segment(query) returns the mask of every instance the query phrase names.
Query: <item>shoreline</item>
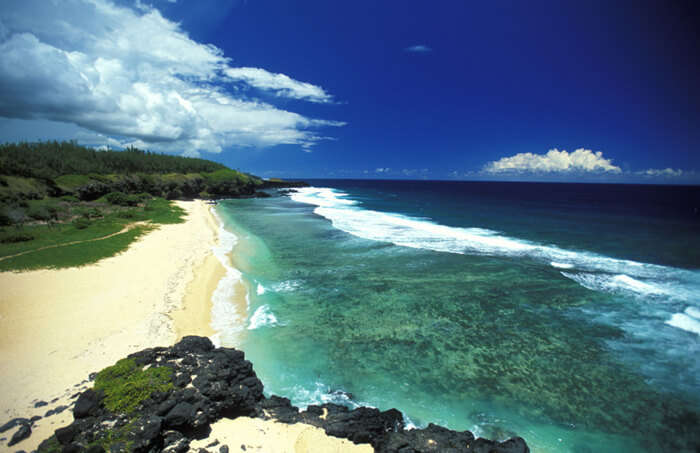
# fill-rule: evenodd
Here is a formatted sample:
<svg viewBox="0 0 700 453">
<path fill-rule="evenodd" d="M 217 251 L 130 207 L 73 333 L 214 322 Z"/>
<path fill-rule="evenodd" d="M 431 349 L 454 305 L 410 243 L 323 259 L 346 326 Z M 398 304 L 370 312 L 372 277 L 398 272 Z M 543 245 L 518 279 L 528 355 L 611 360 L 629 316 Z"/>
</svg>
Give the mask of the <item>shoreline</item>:
<svg viewBox="0 0 700 453">
<path fill-rule="evenodd" d="M 245 330 L 245 322 L 248 316 L 248 288 L 239 270 L 233 266 L 235 252 L 230 248 L 235 248 L 239 242 L 238 236 L 225 228 L 223 221 L 215 211 L 213 206 L 207 205 L 206 214 L 207 224 L 216 238 L 208 249 L 206 257 L 200 265 L 195 267 L 193 277 L 188 284 L 180 308 L 171 313 L 177 342 L 187 335 L 205 336 L 211 339 L 215 344 L 220 345 L 223 335 L 227 346 L 234 347 L 238 346 L 238 341 Z"/>
<path fill-rule="evenodd" d="M 249 286 L 233 264 L 238 237 L 225 229 L 222 220 L 201 200 L 176 203 L 188 212 L 184 223 L 161 226 L 138 239 L 125 252 L 90 265 L 77 268 L 0 273 L 0 353 L 5 364 L 0 370 L 3 387 L 0 397 L 0 426 L 14 419 L 18 423 L 1 434 L 0 451 L 33 451 L 56 430 L 73 423 L 73 406 L 79 395 L 91 387 L 94 374 L 132 353 L 148 348 L 171 346 L 186 336 L 197 335 L 228 344 L 237 344 L 246 329 Z M 243 418 L 231 424 L 232 420 L 222 420 L 214 426 L 217 430 L 201 442 L 217 439 L 230 441 L 233 446 L 240 440 L 253 451 L 325 451 L 348 452 L 372 451 L 368 445 L 359 446 L 325 434 L 323 430 L 306 424 L 287 424 L 276 421 Z M 9 448 L 7 444 L 22 425 L 31 425 L 31 435 Z"/>
<path fill-rule="evenodd" d="M 180 341 L 185 335 L 195 335 L 213 337 L 216 333 L 211 325 L 213 304 L 212 299 L 215 290 L 226 273 L 226 269 L 213 253 L 213 248 L 219 245 L 220 237 L 219 233 L 220 223 L 213 214 L 209 205 L 205 205 L 206 225 L 214 236 L 213 240 L 207 249 L 207 254 L 202 262 L 193 268 L 193 276 L 188 282 L 179 308 L 171 313 L 175 337 L 175 341 Z"/>
<path fill-rule="evenodd" d="M 196 281 L 205 280 L 217 236 L 207 204 L 200 200 L 176 202 L 188 213 L 184 223 L 160 226 L 132 243 L 125 252 L 90 265 L 77 268 L 0 273 L 0 354 L 5 364 L 0 370 L 3 389 L 0 395 L 0 423 L 18 417 L 42 417 L 33 424 L 31 437 L 15 447 L 29 451 L 35 449 L 39 442 L 52 434 L 54 429 L 72 422 L 72 411 L 68 408 L 74 401 L 73 396 L 91 385 L 88 376 L 143 348 L 174 345 L 179 332 L 206 331 L 210 322 L 204 315 L 208 307 L 200 301 L 212 285 L 198 285 Z M 185 304 L 194 310 L 199 305 L 199 315 L 186 322 L 176 314 Z M 0 435 L 10 438 L 13 432 L 9 431 Z"/>
<path fill-rule="evenodd" d="M 240 239 L 238 235 L 226 228 L 224 222 L 217 212 L 211 208 L 209 214 L 213 223 L 217 225 L 218 242 L 216 246 L 212 248 L 212 258 L 217 260 L 218 264 L 217 268 L 221 269 L 223 274 L 217 281 L 211 293 L 207 294 L 211 309 L 210 312 L 211 328 L 214 332 L 211 339 L 215 345 L 220 346 L 238 347 L 246 330 L 246 324 L 249 313 L 249 289 L 239 269 L 235 267 L 235 250 L 240 244 Z"/>
</svg>

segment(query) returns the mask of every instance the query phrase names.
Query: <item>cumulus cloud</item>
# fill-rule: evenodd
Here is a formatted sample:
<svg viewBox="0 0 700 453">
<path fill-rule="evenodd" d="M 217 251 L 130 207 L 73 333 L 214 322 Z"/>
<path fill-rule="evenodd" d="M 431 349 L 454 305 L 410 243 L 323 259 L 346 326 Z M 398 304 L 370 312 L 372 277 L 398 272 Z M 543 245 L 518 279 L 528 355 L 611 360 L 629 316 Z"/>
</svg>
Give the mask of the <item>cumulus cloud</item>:
<svg viewBox="0 0 700 453">
<path fill-rule="evenodd" d="M 261 89 L 274 91 L 277 96 L 286 97 L 320 103 L 327 103 L 332 101 L 331 96 L 320 87 L 312 84 L 295 80 L 284 74 L 272 73 L 260 68 L 242 67 L 236 68 L 228 68 L 224 70 L 224 74 L 230 79 L 236 81 L 242 81 L 253 87 Z"/>
<path fill-rule="evenodd" d="M 387 167 L 383 168 L 384 167 L 380 167 L 375 169 L 375 173 L 387 173 L 391 171 L 391 168 Z"/>
<path fill-rule="evenodd" d="M 117 5 L 109 0 L 4 0 L 0 9 L 0 117 L 33 120 L 48 120 L 74 124 L 105 138 L 104 144 L 134 145 L 153 149 L 194 154 L 201 150 L 217 152 L 228 146 L 270 146 L 282 144 L 296 144 L 308 149 L 324 137 L 313 131 L 324 127 L 345 125 L 341 122 L 308 118 L 261 101 L 239 98 L 231 85 L 236 81 L 283 96 L 315 102 L 327 102 L 331 97 L 320 87 L 257 68 L 235 68 L 218 47 L 195 42 L 175 23 L 163 17 L 157 9 L 138 3 L 134 9 Z"/>
<path fill-rule="evenodd" d="M 483 171 L 490 174 L 511 173 L 570 173 L 574 172 L 597 173 L 607 172 L 612 173 L 621 173 L 620 167 L 613 165 L 611 160 L 604 157 L 601 151 L 595 152 L 582 148 L 570 153 L 564 150 L 560 151 L 556 149 L 551 150 L 545 154 L 521 153 L 490 162 L 484 166 Z"/>
<path fill-rule="evenodd" d="M 433 49 L 426 45 L 421 44 L 419 45 L 415 45 L 405 48 L 404 51 L 414 53 L 427 53 L 433 51 L 431 50 Z"/>
</svg>

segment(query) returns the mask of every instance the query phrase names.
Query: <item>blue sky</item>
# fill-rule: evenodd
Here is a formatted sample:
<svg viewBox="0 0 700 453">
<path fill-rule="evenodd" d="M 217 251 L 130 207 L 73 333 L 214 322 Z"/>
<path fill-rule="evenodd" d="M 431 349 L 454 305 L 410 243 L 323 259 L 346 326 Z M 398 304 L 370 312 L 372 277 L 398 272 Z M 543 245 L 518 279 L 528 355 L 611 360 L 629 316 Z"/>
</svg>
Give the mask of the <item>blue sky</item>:
<svg viewBox="0 0 700 453">
<path fill-rule="evenodd" d="M 700 183 L 699 54 L 696 30 L 697 8 L 682 2 L 542 2 L 306 1 L 160 0 L 148 1 L 65 0 L 57 7 L 41 0 L 6 0 L 0 9 L 0 141 L 72 138 L 89 145 L 117 148 L 132 145 L 159 151 L 200 155 L 262 176 L 305 177 L 545 180 L 680 183 Z"/>
</svg>

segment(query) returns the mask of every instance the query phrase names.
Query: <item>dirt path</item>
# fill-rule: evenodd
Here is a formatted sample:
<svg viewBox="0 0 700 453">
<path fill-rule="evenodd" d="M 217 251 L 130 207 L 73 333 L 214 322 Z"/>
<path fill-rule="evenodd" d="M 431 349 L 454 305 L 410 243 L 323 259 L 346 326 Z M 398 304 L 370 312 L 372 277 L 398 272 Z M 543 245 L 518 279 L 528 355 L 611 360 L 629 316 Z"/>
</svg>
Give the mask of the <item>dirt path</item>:
<svg viewBox="0 0 700 453">
<path fill-rule="evenodd" d="M 36 249 L 30 250 L 7 256 L 0 257 L 0 261 L 2 261 L 27 254 L 36 252 L 48 249 L 61 247 L 84 243 L 97 241 L 104 240 L 129 231 L 139 226 L 144 226 L 150 224 L 147 222 L 136 222 L 126 226 L 121 230 L 117 232 L 101 237 L 90 239 L 78 241 L 74 241 L 65 243 L 57 244 L 41 247 Z"/>
</svg>

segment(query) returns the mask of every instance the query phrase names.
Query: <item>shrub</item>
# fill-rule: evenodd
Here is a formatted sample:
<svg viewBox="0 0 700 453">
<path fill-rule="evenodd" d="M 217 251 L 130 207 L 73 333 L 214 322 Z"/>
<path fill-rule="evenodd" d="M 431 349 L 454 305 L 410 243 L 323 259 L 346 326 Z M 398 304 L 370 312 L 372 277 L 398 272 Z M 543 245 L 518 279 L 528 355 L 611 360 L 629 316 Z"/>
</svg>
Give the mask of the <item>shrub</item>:
<svg viewBox="0 0 700 453">
<path fill-rule="evenodd" d="M 105 197 L 108 203 L 115 205 L 125 206 L 127 202 L 127 195 L 122 192 L 109 192 Z"/>
<path fill-rule="evenodd" d="M 65 195 L 61 197 L 61 200 L 72 203 L 76 203 L 80 201 L 77 197 L 70 195 Z"/>
<path fill-rule="evenodd" d="M 136 217 L 136 211 L 132 209 L 130 209 L 119 212 L 118 217 L 126 219 L 132 219 Z"/>
<path fill-rule="evenodd" d="M 79 217 L 72 222 L 73 226 L 78 229 L 84 229 L 88 227 L 91 223 L 89 219 L 84 217 Z"/>
<path fill-rule="evenodd" d="M 4 210 L 0 210 L 0 226 L 8 226 L 14 224 L 13 220 L 9 214 Z"/>
<path fill-rule="evenodd" d="M 92 207 L 82 212 L 82 216 L 87 219 L 92 219 L 99 218 L 103 216 L 103 214 L 101 210 L 95 207 Z"/>
<path fill-rule="evenodd" d="M 41 221 L 47 221 L 55 217 L 49 210 L 46 206 L 31 206 L 28 211 L 27 214 L 30 218 Z"/>
<path fill-rule="evenodd" d="M 126 194 L 122 192 L 111 192 L 104 197 L 110 204 L 122 206 L 136 206 L 142 201 L 146 199 L 150 199 L 152 197 L 148 194 Z"/>
<path fill-rule="evenodd" d="M 29 241 L 34 239 L 34 236 L 28 233 L 24 232 L 15 232 L 17 233 L 12 233 L 0 236 L 0 243 L 13 243 L 24 242 Z"/>
<path fill-rule="evenodd" d="M 139 195 L 129 195 L 127 196 L 126 205 L 129 206 L 137 206 L 144 199 Z M 148 198 L 151 198 L 149 194 Z"/>
<path fill-rule="evenodd" d="M 10 223 L 17 226 L 23 224 L 26 220 L 26 216 L 24 210 L 20 208 L 13 208 L 5 211 L 4 213 L 9 219 Z"/>
<path fill-rule="evenodd" d="M 182 198 L 183 194 L 180 190 L 176 188 L 169 191 L 168 192 L 166 196 L 167 199 L 170 200 L 178 199 Z"/>
<path fill-rule="evenodd" d="M 92 182 L 88 184 L 77 189 L 78 198 L 82 200 L 89 201 L 97 199 L 104 195 L 108 194 L 110 189 L 108 185 L 100 182 Z"/>
</svg>

